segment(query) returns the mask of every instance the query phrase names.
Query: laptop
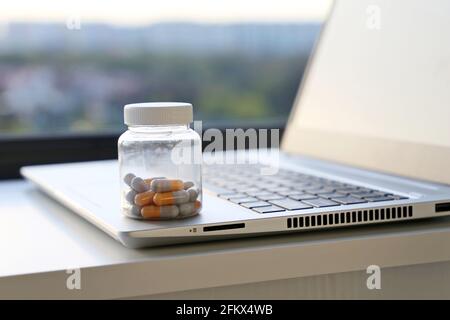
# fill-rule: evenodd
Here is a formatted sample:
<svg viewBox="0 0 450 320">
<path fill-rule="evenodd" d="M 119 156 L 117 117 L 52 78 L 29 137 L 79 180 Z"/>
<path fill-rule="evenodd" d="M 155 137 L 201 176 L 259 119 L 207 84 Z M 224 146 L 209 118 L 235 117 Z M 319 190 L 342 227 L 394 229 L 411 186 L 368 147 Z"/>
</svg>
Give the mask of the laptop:
<svg viewBox="0 0 450 320">
<path fill-rule="evenodd" d="M 450 39 L 450 1 L 436 0 L 431 4 L 424 0 L 344 0 L 335 3 L 311 58 L 292 110 L 281 145 L 277 173 L 265 176 L 260 174 L 260 165 L 205 165 L 203 179 L 204 199 L 202 213 L 192 218 L 169 221 L 139 221 L 127 218 L 120 213 L 118 161 L 104 161 L 24 167 L 21 174 L 50 196 L 128 247 L 134 248 L 161 245 L 277 234 L 386 223 L 408 223 L 412 220 L 444 216 L 450 213 L 450 45 L 445 39 Z M 235 151 L 238 156 L 249 152 Z"/>
</svg>

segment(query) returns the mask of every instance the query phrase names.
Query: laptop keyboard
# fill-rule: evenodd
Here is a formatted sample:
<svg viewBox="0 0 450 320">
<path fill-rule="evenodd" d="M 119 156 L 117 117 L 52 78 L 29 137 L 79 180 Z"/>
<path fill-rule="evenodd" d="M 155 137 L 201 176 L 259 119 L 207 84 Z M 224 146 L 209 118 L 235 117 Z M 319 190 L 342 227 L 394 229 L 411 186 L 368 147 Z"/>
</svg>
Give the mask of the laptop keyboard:
<svg viewBox="0 0 450 320">
<path fill-rule="evenodd" d="M 220 197 L 261 214 L 267 213 L 300 210 L 315 208 L 335 207 L 339 206 L 375 202 L 390 201 L 409 198 L 382 191 L 350 184 L 280 168 L 276 175 L 261 175 L 258 165 L 241 165 L 235 166 L 219 165 L 205 167 L 203 172 L 205 184 Z"/>
</svg>

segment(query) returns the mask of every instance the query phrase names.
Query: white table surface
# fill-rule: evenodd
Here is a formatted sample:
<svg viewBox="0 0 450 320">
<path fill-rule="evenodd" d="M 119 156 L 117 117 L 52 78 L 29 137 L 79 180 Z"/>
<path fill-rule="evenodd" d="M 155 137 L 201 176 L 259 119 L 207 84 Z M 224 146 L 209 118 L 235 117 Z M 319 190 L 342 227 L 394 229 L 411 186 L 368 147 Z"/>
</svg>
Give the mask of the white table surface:
<svg viewBox="0 0 450 320">
<path fill-rule="evenodd" d="M 300 233 L 292 235 L 235 240 L 144 249 L 128 249 L 22 180 L 0 182 L 0 298 L 120 298 L 159 295 L 168 295 L 193 290 L 260 283 L 271 281 L 359 271 L 365 272 L 367 266 L 374 264 L 384 268 L 450 261 L 450 218 L 441 218 L 402 224 L 396 224 L 340 229 L 318 232 Z M 70 290 L 66 288 L 67 269 L 81 268 L 81 290 Z"/>
</svg>

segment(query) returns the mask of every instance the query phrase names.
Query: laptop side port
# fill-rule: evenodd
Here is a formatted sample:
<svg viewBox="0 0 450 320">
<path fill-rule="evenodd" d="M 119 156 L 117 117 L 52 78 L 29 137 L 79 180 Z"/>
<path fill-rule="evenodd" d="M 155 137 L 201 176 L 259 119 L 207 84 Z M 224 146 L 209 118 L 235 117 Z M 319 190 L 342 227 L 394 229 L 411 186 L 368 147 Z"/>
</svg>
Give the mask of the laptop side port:
<svg viewBox="0 0 450 320">
<path fill-rule="evenodd" d="M 439 203 L 435 205 L 435 212 L 446 212 L 450 211 L 450 202 L 445 202 L 447 203 Z"/>
<path fill-rule="evenodd" d="M 245 228 L 245 223 L 237 223 L 233 224 L 215 225 L 203 227 L 203 232 L 216 231 L 220 231 L 234 229 Z"/>
</svg>

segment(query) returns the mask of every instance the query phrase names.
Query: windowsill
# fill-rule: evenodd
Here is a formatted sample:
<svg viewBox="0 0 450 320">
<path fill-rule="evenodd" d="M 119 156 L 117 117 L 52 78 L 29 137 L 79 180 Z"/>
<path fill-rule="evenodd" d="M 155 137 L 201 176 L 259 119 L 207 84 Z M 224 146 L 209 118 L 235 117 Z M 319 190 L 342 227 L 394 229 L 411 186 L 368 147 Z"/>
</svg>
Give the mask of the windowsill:
<svg viewBox="0 0 450 320">
<path fill-rule="evenodd" d="M 284 236 L 277 236 L 135 250 L 125 248 L 121 244 L 35 189 L 32 185 L 24 181 L 0 182 L 0 243 L 4 244 L 2 251 L 2 259 L 9 262 L 0 267 L 0 298 L 121 298 L 241 284 L 360 271 L 366 276 L 365 268 L 374 263 L 383 268 L 450 261 L 450 218 L 435 219 L 404 224 L 330 230 L 325 232 L 298 233 Z M 66 290 L 65 283 L 68 276 L 66 269 L 81 268 L 81 276 L 85 279 L 83 290 Z"/>
</svg>

